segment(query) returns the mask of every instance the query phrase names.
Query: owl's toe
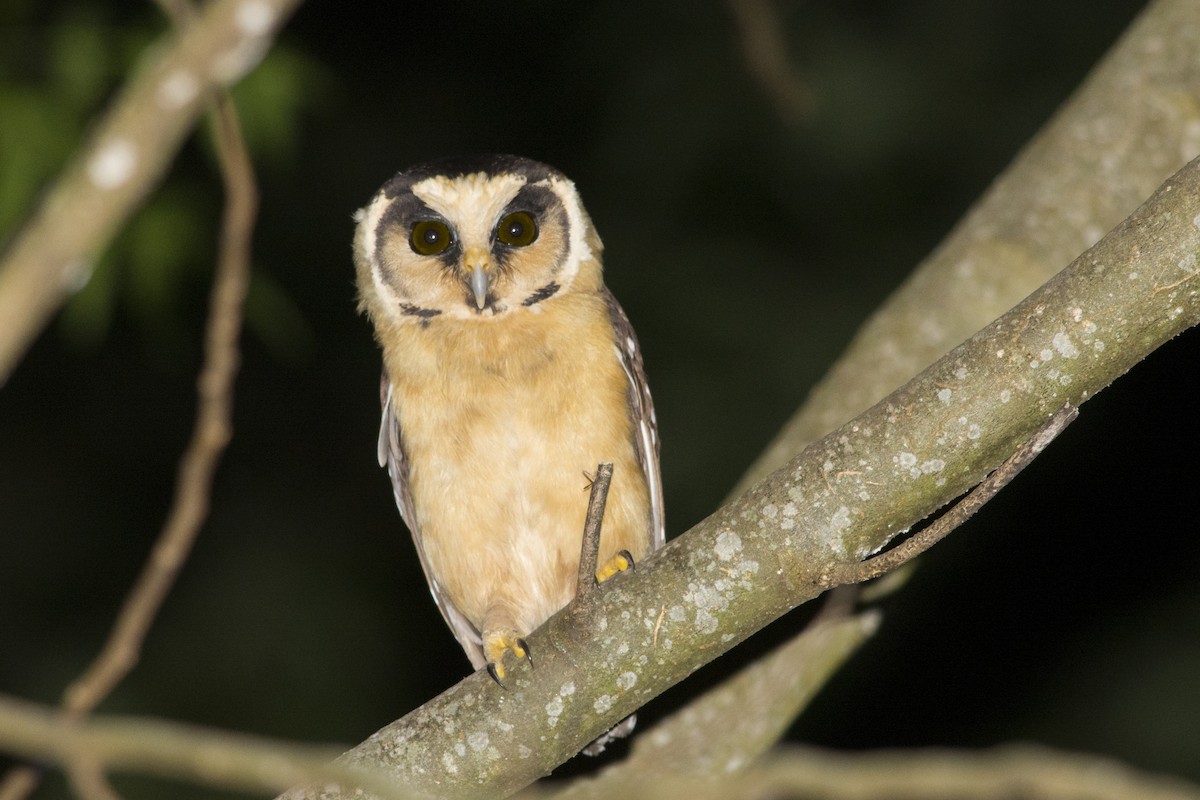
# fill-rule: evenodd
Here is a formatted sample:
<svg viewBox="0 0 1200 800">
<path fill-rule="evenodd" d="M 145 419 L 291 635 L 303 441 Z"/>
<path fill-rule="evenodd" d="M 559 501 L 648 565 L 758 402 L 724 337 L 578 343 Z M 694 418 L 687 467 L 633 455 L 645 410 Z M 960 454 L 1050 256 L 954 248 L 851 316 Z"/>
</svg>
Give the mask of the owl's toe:
<svg viewBox="0 0 1200 800">
<path fill-rule="evenodd" d="M 607 560 L 597 569 L 595 577 L 597 584 L 602 583 L 620 572 L 636 569 L 636 565 L 630 551 L 622 549 Z"/>
<path fill-rule="evenodd" d="M 487 660 L 487 671 L 494 681 L 503 688 L 507 688 L 503 681 L 506 675 L 503 660 L 505 654 L 511 651 L 518 659 L 524 658 L 532 669 L 533 663 L 531 650 L 527 642 L 515 631 L 492 631 L 484 634 L 484 654 Z"/>
</svg>

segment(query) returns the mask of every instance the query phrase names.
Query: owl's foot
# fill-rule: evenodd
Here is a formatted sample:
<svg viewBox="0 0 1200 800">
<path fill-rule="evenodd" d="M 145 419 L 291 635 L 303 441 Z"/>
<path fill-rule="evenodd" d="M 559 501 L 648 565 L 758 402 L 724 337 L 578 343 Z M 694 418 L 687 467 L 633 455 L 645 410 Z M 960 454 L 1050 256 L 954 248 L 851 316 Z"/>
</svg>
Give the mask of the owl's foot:
<svg viewBox="0 0 1200 800">
<path fill-rule="evenodd" d="M 526 641 L 516 631 L 508 630 L 506 631 L 494 631 L 485 633 L 483 646 L 484 654 L 487 660 L 487 671 L 494 681 L 503 688 L 507 688 L 503 681 L 505 674 L 503 659 L 506 652 L 511 651 L 518 659 L 522 658 L 526 659 L 532 668 L 533 662 L 531 651 Z"/>
<path fill-rule="evenodd" d="M 597 569 L 595 576 L 597 584 L 603 583 L 618 573 L 636 569 L 636 565 L 632 556 L 628 550 L 620 550 Z"/>
</svg>

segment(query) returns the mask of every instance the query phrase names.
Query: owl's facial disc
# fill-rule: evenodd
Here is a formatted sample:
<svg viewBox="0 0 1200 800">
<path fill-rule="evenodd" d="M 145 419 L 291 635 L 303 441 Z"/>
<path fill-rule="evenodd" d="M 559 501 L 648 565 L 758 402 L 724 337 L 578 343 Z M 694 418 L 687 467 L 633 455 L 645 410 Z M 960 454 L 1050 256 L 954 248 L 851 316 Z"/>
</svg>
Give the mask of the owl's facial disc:
<svg viewBox="0 0 1200 800">
<path fill-rule="evenodd" d="M 360 261 L 360 284 L 374 289 L 362 296 L 378 300 L 377 312 L 398 322 L 428 327 L 432 320 L 502 318 L 514 313 L 542 313 L 548 300 L 567 294 L 584 264 L 590 281 L 598 280 L 600 243 L 570 181 L 536 162 L 508 162 L 501 159 L 497 164 L 503 171 L 460 171 L 460 167 L 449 163 L 444 173 L 424 166 L 401 174 L 386 185 L 360 216 L 356 245 Z"/>
</svg>

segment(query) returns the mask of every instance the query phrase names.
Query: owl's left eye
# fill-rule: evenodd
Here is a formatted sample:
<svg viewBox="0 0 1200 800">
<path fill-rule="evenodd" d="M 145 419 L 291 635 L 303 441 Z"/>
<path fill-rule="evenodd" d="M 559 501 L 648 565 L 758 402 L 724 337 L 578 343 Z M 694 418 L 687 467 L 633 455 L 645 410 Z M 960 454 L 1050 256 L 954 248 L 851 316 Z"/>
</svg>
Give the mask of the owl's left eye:
<svg viewBox="0 0 1200 800">
<path fill-rule="evenodd" d="M 500 242 L 507 245 L 517 247 L 524 247 L 534 242 L 538 235 L 537 225 L 532 215 L 523 211 L 517 211 L 507 215 L 500 221 L 496 235 Z"/>
<path fill-rule="evenodd" d="M 415 223 L 411 229 L 410 238 L 410 244 L 415 253 L 426 256 L 439 254 L 447 250 L 453 242 L 453 237 L 449 228 L 445 223 L 438 220 L 423 220 Z"/>
</svg>

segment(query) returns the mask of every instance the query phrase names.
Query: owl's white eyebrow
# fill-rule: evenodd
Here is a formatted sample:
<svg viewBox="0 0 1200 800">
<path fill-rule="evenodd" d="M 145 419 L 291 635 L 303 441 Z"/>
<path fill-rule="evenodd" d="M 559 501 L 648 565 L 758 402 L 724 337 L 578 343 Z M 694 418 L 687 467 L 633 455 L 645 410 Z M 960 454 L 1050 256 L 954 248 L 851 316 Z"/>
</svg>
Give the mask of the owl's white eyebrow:
<svg viewBox="0 0 1200 800">
<path fill-rule="evenodd" d="M 474 220 L 484 224 L 489 230 L 526 181 L 524 176 L 513 174 L 490 176 L 476 173 L 471 175 L 449 179 L 442 176 L 437 176 L 420 181 L 411 187 L 412 194 L 423 202 L 432 210 L 448 220 Z"/>
</svg>

